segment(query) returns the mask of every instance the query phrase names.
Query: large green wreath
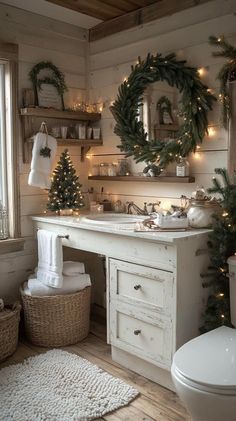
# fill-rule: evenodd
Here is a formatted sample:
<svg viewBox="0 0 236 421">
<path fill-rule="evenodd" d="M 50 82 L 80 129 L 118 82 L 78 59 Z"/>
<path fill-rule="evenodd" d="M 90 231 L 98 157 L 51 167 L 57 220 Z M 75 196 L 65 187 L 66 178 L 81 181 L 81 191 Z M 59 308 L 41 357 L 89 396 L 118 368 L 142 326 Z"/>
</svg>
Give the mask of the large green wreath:
<svg viewBox="0 0 236 421">
<path fill-rule="evenodd" d="M 118 97 L 110 109 L 116 121 L 114 132 L 121 138 L 120 150 L 125 152 L 126 156 L 133 156 L 136 162 L 154 162 L 162 168 L 179 157 L 185 157 L 191 152 L 195 151 L 198 144 L 201 143 L 207 131 L 208 123 L 207 112 L 212 109 L 213 103 L 216 99 L 211 93 L 209 89 L 201 81 L 197 69 L 192 67 L 186 66 L 186 61 L 181 61 L 177 60 L 175 54 L 170 54 L 164 57 L 161 54 L 153 55 L 148 54 L 147 58 L 143 61 L 139 58 L 138 63 L 131 67 L 131 73 L 128 78 L 120 86 L 118 90 Z M 176 139 L 168 141 L 157 139 L 147 140 L 147 134 L 144 129 L 143 124 L 139 119 L 139 108 L 142 104 L 144 91 L 148 85 L 157 81 L 166 81 L 169 85 L 177 88 L 182 94 L 179 113 L 183 119 L 183 123 L 181 126 Z"/>
<path fill-rule="evenodd" d="M 62 109 L 63 110 L 65 109 L 64 102 L 63 94 L 67 89 L 64 77 L 64 75 L 54 64 L 49 61 L 42 61 L 37 64 L 33 67 L 29 73 L 29 76 L 32 82 L 34 90 L 35 100 L 35 105 L 38 106 L 38 94 L 37 89 L 41 90 L 42 83 L 43 84 L 50 84 L 54 86 L 56 88 L 59 95 L 61 99 Z M 46 76 L 41 79 L 37 77 L 42 69 L 50 69 L 52 72 L 52 76 Z"/>
</svg>

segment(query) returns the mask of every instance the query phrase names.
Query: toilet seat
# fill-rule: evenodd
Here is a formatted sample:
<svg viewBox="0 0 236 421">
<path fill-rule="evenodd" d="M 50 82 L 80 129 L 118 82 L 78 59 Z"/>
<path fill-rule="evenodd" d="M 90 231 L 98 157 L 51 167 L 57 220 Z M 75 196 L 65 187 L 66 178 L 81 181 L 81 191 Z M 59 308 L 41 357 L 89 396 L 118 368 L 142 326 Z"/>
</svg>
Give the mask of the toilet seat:
<svg viewBox="0 0 236 421">
<path fill-rule="evenodd" d="M 181 347 L 174 355 L 172 367 L 172 373 L 179 381 L 192 387 L 206 392 L 231 395 L 236 395 L 236 330 L 223 326 L 212 331 L 193 339 Z"/>
<path fill-rule="evenodd" d="M 234 388 L 214 387 L 203 383 L 197 382 L 195 382 L 183 376 L 173 364 L 171 370 L 172 374 L 179 382 L 191 387 L 193 389 L 198 389 L 199 391 L 216 394 L 225 395 L 231 395 L 236 396 L 236 387 Z"/>
</svg>

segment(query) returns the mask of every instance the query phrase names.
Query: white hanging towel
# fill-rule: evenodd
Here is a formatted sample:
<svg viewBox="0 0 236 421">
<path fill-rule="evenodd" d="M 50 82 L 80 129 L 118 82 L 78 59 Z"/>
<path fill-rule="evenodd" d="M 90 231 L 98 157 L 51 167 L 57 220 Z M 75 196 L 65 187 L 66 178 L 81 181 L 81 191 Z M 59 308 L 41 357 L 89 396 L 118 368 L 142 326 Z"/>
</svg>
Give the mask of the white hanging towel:
<svg viewBox="0 0 236 421">
<path fill-rule="evenodd" d="M 33 146 L 32 155 L 31 168 L 28 179 L 28 184 L 32 186 L 38 187 L 44 189 L 49 189 L 51 184 L 50 177 L 52 170 L 53 163 L 56 153 L 57 146 L 57 142 L 55 138 L 45 133 L 38 132 L 34 138 L 34 142 Z M 40 155 L 40 150 L 46 146 L 51 149 L 51 153 L 50 157 L 44 157 Z"/>
<path fill-rule="evenodd" d="M 62 288 L 53 288 L 49 286 L 45 285 L 36 278 L 34 277 L 29 277 L 28 281 L 28 285 L 26 285 L 26 290 L 29 295 L 36 296 L 63 295 L 77 292 L 89 286 L 91 286 L 91 282 L 89 274 L 80 274 L 76 276 L 64 276 L 63 280 L 63 284 Z"/>
<path fill-rule="evenodd" d="M 61 240 L 56 233 L 41 229 L 37 231 L 38 245 L 38 260 L 37 279 L 46 285 L 56 288 L 61 288 L 63 283 L 63 277 L 62 273 L 63 263 L 63 259 L 62 244 Z"/>
<path fill-rule="evenodd" d="M 84 274 L 85 272 L 85 267 L 83 262 L 69 261 L 64 261 L 63 264 L 63 275 L 68 276 L 75 276 L 78 274 Z"/>
</svg>

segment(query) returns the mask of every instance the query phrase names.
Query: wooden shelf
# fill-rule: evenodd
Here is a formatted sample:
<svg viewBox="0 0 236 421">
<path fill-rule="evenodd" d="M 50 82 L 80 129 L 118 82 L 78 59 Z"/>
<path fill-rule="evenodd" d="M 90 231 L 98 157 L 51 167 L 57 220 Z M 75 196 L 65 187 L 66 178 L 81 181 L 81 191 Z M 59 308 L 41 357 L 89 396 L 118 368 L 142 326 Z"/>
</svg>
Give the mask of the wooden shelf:
<svg viewBox="0 0 236 421">
<path fill-rule="evenodd" d="M 172 175 L 168 175 L 166 176 L 151 177 L 139 176 L 89 176 L 88 179 L 91 180 L 115 181 L 142 182 L 156 182 L 175 183 L 194 183 L 196 178 L 191 176 L 187 177 L 179 177 Z"/>
<path fill-rule="evenodd" d="M 29 107 L 27 108 L 21 108 L 20 113 L 22 124 L 23 152 L 23 159 L 25 163 L 30 162 L 31 157 L 32 141 L 32 137 L 39 129 L 40 118 L 41 122 L 45 119 L 52 119 L 50 124 L 48 123 L 50 128 L 53 124 L 58 125 L 58 120 L 67 120 L 82 121 L 95 122 L 101 119 L 101 113 L 91 113 L 80 111 L 66 111 L 58 110 L 50 108 L 34 107 Z M 57 139 L 58 145 L 70 146 L 72 145 L 81 146 L 81 160 L 83 161 L 86 154 L 91 146 L 97 146 L 103 143 L 101 139 L 63 139 L 59 138 L 61 139 Z"/>
<path fill-rule="evenodd" d="M 32 108 L 21 108 L 20 111 L 21 116 L 26 117 L 41 117 L 45 118 L 66 119 L 72 120 L 89 121 L 98 121 L 102 118 L 100 113 L 91 113 L 80 111 L 65 111 L 48 108 L 34 107 L 30 107 Z"/>
<path fill-rule="evenodd" d="M 59 146 L 67 146 L 65 145 L 72 146 L 72 145 L 79 146 L 85 146 L 83 147 L 90 146 L 99 146 L 103 144 L 103 143 L 102 139 L 68 139 L 58 138 L 56 139 Z M 27 142 L 32 143 L 33 141 L 33 137 L 27 139 Z"/>
</svg>

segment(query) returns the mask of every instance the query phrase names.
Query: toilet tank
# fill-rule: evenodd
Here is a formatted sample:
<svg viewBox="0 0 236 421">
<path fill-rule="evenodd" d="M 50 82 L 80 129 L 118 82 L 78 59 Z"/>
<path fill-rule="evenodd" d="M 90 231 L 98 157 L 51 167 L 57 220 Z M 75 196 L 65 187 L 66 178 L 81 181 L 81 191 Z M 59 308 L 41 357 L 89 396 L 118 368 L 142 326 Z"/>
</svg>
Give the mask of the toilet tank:
<svg viewBox="0 0 236 421">
<path fill-rule="evenodd" d="M 230 306 L 231 318 L 231 322 L 235 328 L 236 326 L 236 255 L 231 257 L 227 260 L 229 267 L 229 273 L 230 291 Z"/>
</svg>

